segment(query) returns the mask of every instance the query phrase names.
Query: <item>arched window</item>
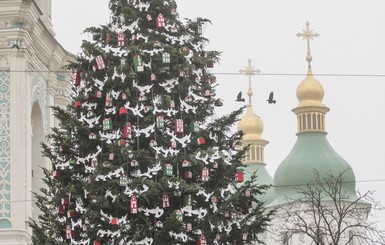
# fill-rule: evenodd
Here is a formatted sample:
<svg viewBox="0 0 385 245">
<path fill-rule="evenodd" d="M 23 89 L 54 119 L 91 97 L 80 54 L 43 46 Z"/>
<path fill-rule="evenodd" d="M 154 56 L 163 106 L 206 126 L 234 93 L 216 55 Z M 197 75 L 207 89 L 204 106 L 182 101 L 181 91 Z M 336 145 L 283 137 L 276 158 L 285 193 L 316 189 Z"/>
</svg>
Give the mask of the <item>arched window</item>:
<svg viewBox="0 0 385 245">
<path fill-rule="evenodd" d="M 322 130 L 322 128 L 321 125 L 322 127 L 321 122 L 321 116 L 319 113 L 317 116 L 318 126 L 318 130 Z"/>
<path fill-rule="evenodd" d="M 303 126 L 302 130 L 306 130 L 306 119 L 305 115 L 302 115 L 302 125 L 303 123 L 302 127 Z"/>
<path fill-rule="evenodd" d="M 259 161 L 260 159 L 260 147 L 258 146 L 256 150 L 256 160 Z"/>
<path fill-rule="evenodd" d="M 255 156 L 256 158 L 255 153 L 255 149 L 256 151 L 255 146 L 251 146 L 251 161 L 255 161 Z"/>
</svg>

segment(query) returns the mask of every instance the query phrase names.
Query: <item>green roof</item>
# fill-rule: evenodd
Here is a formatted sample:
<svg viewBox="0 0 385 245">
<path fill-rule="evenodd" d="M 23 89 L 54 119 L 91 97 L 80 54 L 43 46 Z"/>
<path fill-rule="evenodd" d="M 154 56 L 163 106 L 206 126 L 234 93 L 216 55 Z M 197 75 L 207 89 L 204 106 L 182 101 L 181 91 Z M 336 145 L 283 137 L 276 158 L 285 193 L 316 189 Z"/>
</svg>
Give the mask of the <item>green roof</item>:
<svg viewBox="0 0 385 245">
<path fill-rule="evenodd" d="M 349 164 L 333 150 L 326 138 L 326 133 L 322 132 L 304 132 L 302 133 L 298 133 L 297 141 L 289 154 L 280 165 L 276 171 L 274 177 L 274 199 L 270 206 L 280 205 L 291 202 L 297 198 L 299 198 L 297 191 L 301 186 L 305 187 L 307 184 L 315 183 L 315 174 L 319 173 L 319 179 L 322 180 L 332 175 L 337 176 L 343 172 L 343 192 L 351 199 L 356 198 L 355 185 L 355 178 L 354 173 Z"/>
<path fill-rule="evenodd" d="M 253 164 L 245 165 L 245 172 L 244 170 L 246 180 L 249 180 L 254 173 L 256 173 L 256 181 L 258 185 L 273 185 L 273 180 L 269 173 L 267 171 L 265 167 L 265 164 L 260 163 L 257 163 Z M 268 189 L 267 189 L 265 193 L 263 194 L 262 199 L 262 200 L 266 202 L 266 204 L 270 203 L 273 200 L 274 196 L 274 191 L 272 187 Z"/>
</svg>

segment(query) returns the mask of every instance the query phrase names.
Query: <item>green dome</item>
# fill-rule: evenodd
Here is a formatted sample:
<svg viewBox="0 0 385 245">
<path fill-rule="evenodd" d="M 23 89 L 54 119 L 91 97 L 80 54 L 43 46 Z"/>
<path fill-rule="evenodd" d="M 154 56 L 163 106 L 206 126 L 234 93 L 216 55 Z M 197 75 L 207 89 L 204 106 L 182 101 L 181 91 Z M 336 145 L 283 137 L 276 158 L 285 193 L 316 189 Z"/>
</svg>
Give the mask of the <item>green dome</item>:
<svg viewBox="0 0 385 245">
<path fill-rule="evenodd" d="M 297 141 L 292 150 L 286 158 L 280 165 L 276 171 L 274 177 L 274 199 L 270 206 L 273 206 L 291 202 L 300 196 L 297 192 L 298 188 L 315 182 L 315 174 L 318 173 L 321 181 L 331 175 L 337 176 L 343 172 L 343 193 L 345 193 L 352 199 L 356 198 L 355 185 L 355 178 L 354 173 L 349 164 L 333 150 L 326 138 L 326 133 L 322 132 L 307 132 L 305 133 L 299 133 L 298 136 Z"/>
<path fill-rule="evenodd" d="M 252 164 L 244 165 L 244 168 L 245 180 L 249 180 L 254 173 L 256 173 L 256 181 L 258 185 L 273 185 L 273 180 L 269 173 L 267 171 L 265 167 L 265 164 L 257 163 L 256 164 Z M 274 191 L 272 187 L 268 189 L 267 189 L 263 195 L 261 199 L 267 203 L 265 204 L 269 204 L 274 198 Z"/>
</svg>

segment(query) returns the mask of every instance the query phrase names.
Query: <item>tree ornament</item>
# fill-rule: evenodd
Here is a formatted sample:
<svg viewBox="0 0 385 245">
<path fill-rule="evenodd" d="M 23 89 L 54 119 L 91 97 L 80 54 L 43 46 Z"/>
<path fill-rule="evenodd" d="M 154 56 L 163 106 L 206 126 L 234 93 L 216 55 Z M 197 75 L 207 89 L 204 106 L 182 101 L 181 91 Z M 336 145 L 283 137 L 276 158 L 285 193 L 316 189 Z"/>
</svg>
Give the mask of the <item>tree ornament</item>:
<svg viewBox="0 0 385 245">
<path fill-rule="evenodd" d="M 196 29 L 196 33 L 199 35 L 202 35 L 203 31 L 203 28 L 201 24 L 198 24 Z"/>
<path fill-rule="evenodd" d="M 59 205 L 58 210 L 58 215 L 64 215 L 65 211 L 65 209 L 66 209 L 64 205 Z"/>
<path fill-rule="evenodd" d="M 177 147 L 177 142 L 175 140 L 171 140 L 171 148 L 176 149 Z"/>
<path fill-rule="evenodd" d="M 214 168 L 212 169 L 218 169 L 219 165 L 218 162 L 214 162 L 212 167 Z"/>
<path fill-rule="evenodd" d="M 123 139 L 132 139 L 132 126 L 130 122 L 128 122 L 124 125 L 123 130 Z"/>
<path fill-rule="evenodd" d="M 157 146 L 157 142 L 155 140 L 151 140 L 149 144 L 152 148 L 153 147 Z"/>
<path fill-rule="evenodd" d="M 125 67 L 126 63 L 126 59 L 125 58 L 121 58 L 120 61 L 120 65 L 122 68 Z"/>
<path fill-rule="evenodd" d="M 144 102 L 148 100 L 148 97 L 143 93 L 141 93 L 138 98 L 139 102 Z"/>
<path fill-rule="evenodd" d="M 145 113 L 147 113 L 153 110 L 153 106 L 151 105 L 147 105 L 147 107 L 146 105 L 144 109 Z"/>
<path fill-rule="evenodd" d="M 184 132 L 184 128 L 183 121 L 182 119 L 175 119 L 175 133 L 182 133 Z"/>
<path fill-rule="evenodd" d="M 185 171 L 184 176 L 185 179 L 192 179 L 192 171 Z"/>
<path fill-rule="evenodd" d="M 195 122 L 191 122 L 190 127 L 191 132 L 199 132 L 199 123 L 194 121 Z"/>
<path fill-rule="evenodd" d="M 163 228 L 163 223 L 159 220 L 155 222 L 157 223 L 155 224 L 156 228 Z"/>
<path fill-rule="evenodd" d="M 152 82 L 157 81 L 157 77 L 155 73 L 152 73 L 150 76 L 151 81 L 154 81 Z"/>
<path fill-rule="evenodd" d="M 134 196 L 132 196 L 130 202 L 130 206 L 131 214 L 136 214 L 138 211 L 138 207 L 137 198 Z"/>
<path fill-rule="evenodd" d="M 157 18 L 156 21 L 156 26 L 157 28 L 161 28 L 165 27 L 166 23 L 165 25 L 165 20 L 163 15 L 160 13 Z"/>
<path fill-rule="evenodd" d="M 122 92 L 121 96 L 122 100 L 127 100 L 128 98 L 128 97 L 127 93 L 123 92 Z"/>
<path fill-rule="evenodd" d="M 190 161 L 188 160 L 184 160 L 182 163 L 182 168 L 190 168 L 192 165 Z"/>
<path fill-rule="evenodd" d="M 204 137 L 199 137 L 197 140 L 198 145 L 204 145 L 206 142 Z"/>
<path fill-rule="evenodd" d="M 207 167 L 204 167 L 201 172 L 201 182 L 208 182 L 209 180 L 209 171 Z"/>
<path fill-rule="evenodd" d="M 191 223 L 187 223 L 186 226 L 186 230 L 187 232 L 191 232 L 192 230 L 192 224 Z"/>
<path fill-rule="evenodd" d="M 112 122 L 111 118 L 105 118 L 103 121 L 103 131 L 107 131 L 112 130 Z"/>
<path fill-rule="evenodd" d="M 113 217 L 110 221 L 110 224 L 114 226 L 117 225 L 118 225 L 118 219 L 114 218 Z"/>
<path fill-rule="evenodd" d="M 211 61 L 207 63 L 207 68 L 213 68 L 214 67 L 214 63 Z"/>
<path fill-rule="evenodd" d="M 106 95 L 105 102 L 105 107 L 111 107 L 113 106 L 112 101 L 112 96 L 110 92 L 109 91 Z"/>
<path fill-rule="evenodd" d="M 59 179 L 61 176 L 61 172 L 59 170 L 55 170 L 54 172 L 53 170 L 53 176 L 55 179 Z"/>
<path fill-rule="evenodd" d="M 192 207 L 192 195 L 190 194 L 186 194 L 184 197 L 183 202 L 183 206 L 186 207 Z"/>
<path fill-rule="evenodd" d="M 119 111 L 119 115 L 127 115 L 128 111 L 125 107 L 120 107 Z"/>
<path fill-rule="evenodd" d="M 193 97 L 191 95 L 188 95 L 187 97 L 186 95 L 185 102 L 192 102 L 193 101 Z"/>
<path fill-rule="evenodd" d="M 218 203 L 219 200 L 217 196 L 212 196 L 211 198 L 211 202 L 214 203 Z"/>
<path fill-rule="evenodd" d="M 97 158 L 93 158 L 91 161 L 91 166 L 93 167 L 97 167 L 98 165 L 98 159 Z"/>
<path fill-rule="evenodd" d="M 131 167 L 138 167 L 139 166 L 139 162 L 135 159 L 134 158 L 131 162 Z"/>
<path fill-rule="evenodd" d="M 137 54 L 136 53 L 133 57 L 134 69 L 135 72 L 143 72 L 144 70 L 143 62 L 141 56 Z"/>
<path fill-rule="evenodd" d="M 237 170 L 237 182 L 240 183 L 244 181 L 244 174 L 243 169 L 242 167 L 238 167 Z"/>
<path fill-rule="evenodd" d="M 61 205 L 62 205 L 66 208 L 69 206 L 70 202 L 68 198 L 62 198 L 61 201 Z"/>
<path fill-rule="evenodd" d="M 75 238 L 75 231 L 73 231 L 70 226 L 71 225 L 67 225 L 66 228 L 66 239 L 69 240 Z"/>
<path fill-rule="evenodd" d="M 95 91 L 95 97 L 99 99 L 102 98 L 102 92 L 100 90 L 96 90 L 98 91 Z"/>
<path fill-rule="evenodd" d="M 74 102 L 74 108 L 77 109 L 81 108 L 81 102 L 78 100 Z"/>
<path fill-rule="evenodd" d="M 182 221 L 183 221 L 183 215 L 181 211 L 182 210 L 177 209 L 176 211 L 175 209 L 175 213 L 177 220 Z"/>
<path fill-rule="evenodd" d="M 109 44 L 111 37 L 109 33 L 107 33 L 106 36 L 105 40 L 107 44 Z"/>
<path fill-rule="evenodd" d="M 128 144 L 127 143 L 125 139 L 121 139 L 120 141 L 119 139 L 119 145 L 123 147 L 124 147 Z"/>
<path fill-rule="evenodd" d="M 218 233 L 217 232 L 215 239 L 218 241 L 220 241 L 222 238 L 220 234 Z"/>
<path fill-rule="evenodd" d="M 248 239 L 248 233 L 243 233 L 242 235 L 242 239 L 243 241 L 247 241 Z"/>
<path fill-rule="evenodd" d="M 97 137 L 95 133 L 90 133 L 88 138 L 91 140 L 95 140 Z"/>
<path fill-rule="evenodd" d="M 250 197 L 251 195 L 251 191 L 249 190 L 245 190 L 245 197 Z"/>
<path fill-rule="evenodd" d="M 162 53 L 162 63 L 167 64 L 169 64 L 171 60 L 170 53 L 166 52 Z"/>
<path fill-rule="evenodd" d="M 173 168 L 172 164 L 168 163 L 165 163 L 163 167 L 163 172 L 164 176 L 173 176 Z"/>
<path fill-rule="evenodd" d="M 176 101 L 172 100 L 170 102 L 170 108 L 175 108 L 175 102 Z"/>
<path fill-rule="evenodd" d="M 99 241 L 95 241 L 94 240 L 93 245 L 101 245 L 101 242 Z"/>
<path fill-rule="evenodd" d="M 203 235 L 201 235 L 200 239 L 199 239 L 197 244 L 200 245 L 207 245 L 207 241 L 205 236 Z"/>
<path fill-rule="evenodd" d="M 163 208 L 165 208 L 170 207 L 169 196 L 165 193 L 164 192 L 162 199 Z"/>
<path fill-rule="evenodd" d="M 147 20 L 149 21 L 153 20 L 152 19 L 151 15 L 147 14 L 146 17 Z"/>
<path fill-rule="evenodd" d="M 126 39 L 126 38 L 122 32 L 121 31 L 118 35 L 118 46 L 121 47 L 125 45 Z"/>
<path fill-rule="evenodd" d="M 128 182 L 128 177 L 124 175 L 120 177 L 119 180 L 119 185 L 122 186 L 127 186 Z"/>
<path fill-rule="evenodd" d="M 187 47 L 183 47 L 182 50 L 183 54 L 186 56 L 190 54 L 190 49 Z"/>
<path fill-rule="evenodd" d="M 110 151 L 108 159 L 110 161 L 114 161 L 115 157 L 115 155 L 112 151 L 111 153 Z"/>
<path fill-rule="evenodd" d="M 75 210 L 71 209 L 67 211 L 67 216 L 68 218 L 72 218 L 76 216 L 76 214 Z"/>
<path fill-rule="evenodd" d="M 204 95 L 206 97 L 211 97 L 211 91 L 209 90 L 205 90 Z"/>
<path fill-rule="evenodd" d="M 176 7 L 172 7 L 170 10 L 171 14 L 175 16 L 176 15 L 177 15 Z"/>
<path fill-rule="evenodd" d="M 97 67 L 98 70 L 102 70 L 106 68 L 104 60 L 102 55 L 100 55 L 95 58 Z"/>
<path fill-rule="evenodd" d="M 162 115 L 157 115 L 156 118 L 156 122 L 157 128 L 162 129 L 160 128 L 164 128 L 164 116 Z"/>
<path fill-rule="evenodd" d="M 79 71 L 75 71 L 74 74 L 74 78 L 73 83 L 75 86 L 79 86 L 81 82 L 81 76 Z"/>
</svg>

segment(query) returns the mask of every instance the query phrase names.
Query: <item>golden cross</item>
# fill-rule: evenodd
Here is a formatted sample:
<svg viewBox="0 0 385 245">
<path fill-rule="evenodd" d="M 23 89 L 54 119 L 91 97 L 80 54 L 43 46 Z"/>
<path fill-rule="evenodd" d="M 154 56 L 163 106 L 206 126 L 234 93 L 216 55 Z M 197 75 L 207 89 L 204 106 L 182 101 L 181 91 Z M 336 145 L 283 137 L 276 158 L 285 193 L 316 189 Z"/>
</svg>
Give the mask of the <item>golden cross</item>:
<svg viewBox="0 0 385 245">
<path fill-rule="evenodd" d="M 306 29 L 301 33 L 299 33 L 295 34 L 299 37 L 302 37 L 307 40 L 307 53 L 306 60 L 308 61 L 309 65 L 312 60 L 312 58 L 310 48 L 310 40 L 313 40 L 314 37 L 318 37 L 320 35 L 317 33 L 313 33 L 313 29 L 312 31 L 309 27 L 309 22 L 306 22 Z"/>
<path fill-rule="evenodd" d="M 262 71 L 258 69 L 256 69 L 252 66 L 251 65 L 252 62 L 250 58 L 248 61 L 248 66 L 243 69 L 242 68 L 239 72 L 245 75 L 249 76 L 249 86 L 247 94 L 249 97 L 249 105 L 251 105 L 251 97 L 253 94 L 251 83 L 251 78 L 252 76 L 257 75 Z"/>
</svg>

